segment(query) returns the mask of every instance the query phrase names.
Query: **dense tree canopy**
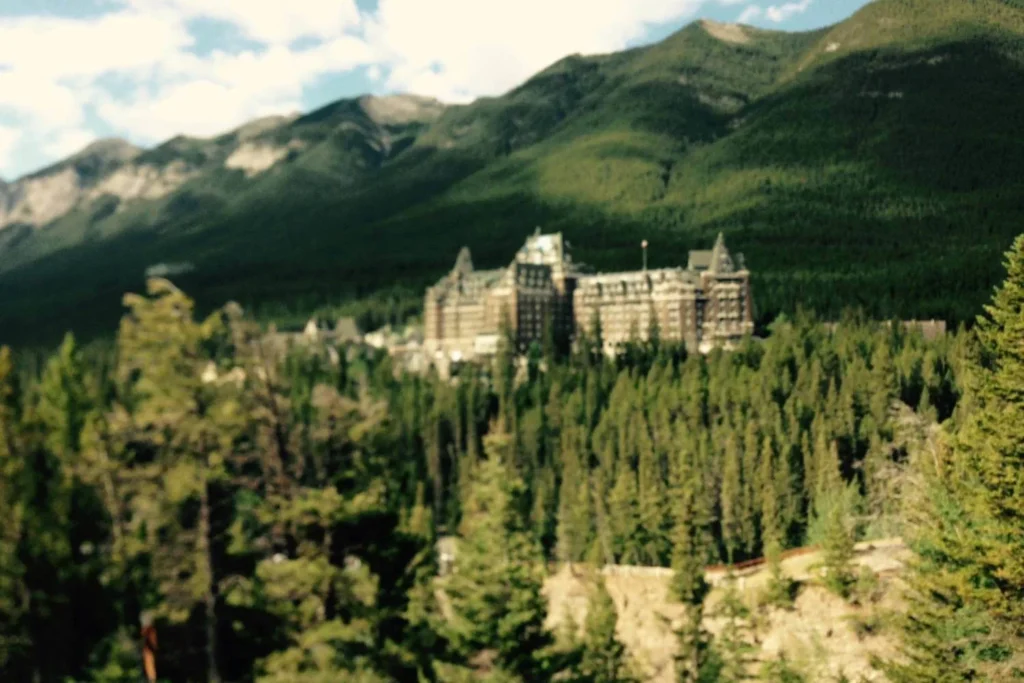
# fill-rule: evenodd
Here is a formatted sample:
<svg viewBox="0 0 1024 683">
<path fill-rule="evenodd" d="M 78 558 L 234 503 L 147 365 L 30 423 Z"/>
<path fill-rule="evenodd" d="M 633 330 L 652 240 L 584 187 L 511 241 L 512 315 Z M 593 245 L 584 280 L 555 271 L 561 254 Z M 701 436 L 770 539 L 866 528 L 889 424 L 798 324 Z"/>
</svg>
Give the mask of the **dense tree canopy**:
<svg viewBox="0 0 1024 683">
<path fill-rule="evenodd" d="M 506 350 L 490 365 L 467 367 L 452 381 L 397 372 L 384 352 L 353 346 L 336 350 L 300 344 L 282 352 L 233 304 L 197 320 L 190 299 L 167 281 L 153 280 L 145 296 L 129 296 L 116 347 L 80 349 L 71 338 L 44 360 L 0 350 L 0 511 L 7 522 L 0 531 L 0 677 L 11 680 L 136 680 L 139 615 L 152 614 L 160 634 L 159 675 L 175 681 L 392 681 L 489 679 L 537 681 L 565 675 L 591 680 L 629 679 L 615 633 L 614 606 L 599 589 L 582 640 L 568 647 L 547 630 L 542 585 L 549 561 L 674 567 L 673 593 L 689 610 L 679 634 L 678 670 L 684 680 L 707 680 L 719 669 L 736 678 L 745 668 L 738 634 L 734 659 L 702 629 L 705 564 L 746 559 L 834 536 L 838 562 L 853 535 L 885 533 L 900 523 L 887 472 L 905 461 L 890 406 L 901 403 L 939 420 L 952 416 L 959 400 L 960 336 L 935 341 L 850 314 L 831 332 L 806 313 L 774 323 L 769 339 L 698 357 L 666 342 L 632 343 L 615 360 L 602 357 L 587 339 L 565 357 L 555 344 L 537 346 L 522 369 Z M 459 536 L 455 572 L 437 582 L 433 545 L 443 535 Z M 992 449 L 977 450 L 978 474 L 999 482 L 1009 475 Z M 978 498 L 970 504 L 996 520 L 1009 514 L 998 498 Z M 986 547 L 990 575 L 1004 582 L 1001 547 Z M 995 401 L 1006 385 L 993 382 L 973 401 Z M 1017 615 L 1007 603 L 997 615 L 1005 624 Z M 1000 526 L 1000 538 L 1012 542 L 1012 528 Z M 741 634 L 741 610 L 730 617 Z"/>
</svg>

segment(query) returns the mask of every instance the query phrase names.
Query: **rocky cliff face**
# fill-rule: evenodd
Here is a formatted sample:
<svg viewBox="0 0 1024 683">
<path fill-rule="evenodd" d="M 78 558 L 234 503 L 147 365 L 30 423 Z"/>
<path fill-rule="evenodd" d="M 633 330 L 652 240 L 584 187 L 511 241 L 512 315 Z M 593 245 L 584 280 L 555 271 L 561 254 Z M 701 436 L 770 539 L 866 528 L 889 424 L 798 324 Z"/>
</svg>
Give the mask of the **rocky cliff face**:
<svg viewBox="0 0 1024 683">
<path fill-rule="evenodd" d="M 238 170 L 250 179 L 299 154 L 335 131 L 351 127 L 349 120 L 311 122 L 293 114 L 259 118 L 219 137 L 208 139 L 177 137 L 151 150 L 143 150 L 121 139 L 101 139 L 67 159 L 11 183 L 0 182 L 0 230 L 18 224 L 41 228 L 66 215 L 74 209 L 104 197 L 116 197 L 119 211 L 134 200 L 156 200 L 169 196 L 188 182 L 217 169 Z M 398 130 L 435 121 L 443 112 L 446 106 L 430 98 L 400 95 L 383 97 L 366 96 L 352 102 L 353 108 L 368 125 L 359 129 L 371 146 L 386 154 L 391 150 L 392 136 Z"/>
<path fill-rule="evenodd" d="M 391 96 L 363 96 L 359 101 L 361 107 L 370 119 L 382 126 L 398 126 L 435 121 L 442 115 L 445 109 L 445 105 L 435 99 L 413 95 L 393 95 Z"/>
<path fill-rule="evenodd" d="M 2 179 L 0 179 L 0 225 L 3 225 L 3 218 L 7 213 L 10 201 L 11 190 L 9 184 Z"/>
<path fill-rule="evenodd" d="M 26 223 L 32 225 L 42 225 L 66 213 L 77 203 L 82 193 L 82 180 L 73 168 L 62 168 L 51 173 L 23 179 L 13 184 L 9 190 L 6 210 L 0 210 L 0 227 L 15 223 Z"/>
<path fill-rule="evenodd" d="M 81 201 L 95 195 L 94 191 L 106 180 L 129 164 L 142 150 L 125 141 L 118 139 L 104 139 L 93 143 L 69 158 L 0 188 L 0 228 L 18 223 L 36 226 L 44 225 L 64 215 Z"/>
</svg>

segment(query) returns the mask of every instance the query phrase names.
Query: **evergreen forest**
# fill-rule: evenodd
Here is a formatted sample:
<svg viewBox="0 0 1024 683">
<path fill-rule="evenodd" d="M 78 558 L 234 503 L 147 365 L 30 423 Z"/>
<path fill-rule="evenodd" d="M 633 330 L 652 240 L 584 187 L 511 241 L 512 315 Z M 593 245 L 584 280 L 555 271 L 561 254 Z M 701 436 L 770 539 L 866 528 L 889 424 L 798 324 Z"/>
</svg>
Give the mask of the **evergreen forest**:
<svg viewBox="0 0 1024 683">
<path fill-rule="evenodd" d="M 0 351 L 0 666 L 0 680 L 48 683 L 138 681 L 140 619 L 152 619 L 159 633 L 159 678 L 165 681 L 635 681 L 632 664 L 615 635 L 615 605 L 596 578 L 586 622 L 551 630 L 541 589 L 545 575 L 564 562 L 592 568 L 613 564 L 672 568 L 672 591 L 690 615 L 678 629 L 678 681 L 746 680 L 755 674 L 743 636 L 744 607 L 726 599 L 731 627 L 712 638 L 703 628 L 704 566 L 764 557 L 775 566 L 783 550 L 812 544 L 824 549 L 824 583 L 838 595 L 853 596 L 859 588 L 849 560 L 856 540 L 903 536 L 915 555 L 906 576 L 909 606 L 899 622 L 901 655 L 876 664 L 892 681 L 1005 681 L 1024 675 L 1024 467 L 1020 449 L 1024 439 L 1024 236 L 1006 256 L 1007 277 L 973 327 L 933 341 L 849 311 L 831 332 L 806 311 L 774 320 L 769 338 L 700 357 L 660 340 L 627 344 L 614 360 L 597 353 L 602 340 L 584 338 L 570 354 L 549 343 L 534 345 L 520 363 L 505 344 L 491 365 L 465 368 L 454 381 L 397 372 L 385 353 L 353 346 L 328 355 L 323 348 L 297 345 L 281 355 L 267 348 L 261 328 L 235 303 L 200 318 L 190 297 L 167 280 L 150 279 L 145 295 L 129 294 L 114 346 L 79 346 L 71 335 L 48 357 Z M 902 433 L 909 416 L 939 430 L 929 457 Z M 441 537 L 456 537 L 454 571 L 440 572 L 434 546 Z M 778 574 L 777 599 L 785 601 L 793 588 Z"/>
</svg>

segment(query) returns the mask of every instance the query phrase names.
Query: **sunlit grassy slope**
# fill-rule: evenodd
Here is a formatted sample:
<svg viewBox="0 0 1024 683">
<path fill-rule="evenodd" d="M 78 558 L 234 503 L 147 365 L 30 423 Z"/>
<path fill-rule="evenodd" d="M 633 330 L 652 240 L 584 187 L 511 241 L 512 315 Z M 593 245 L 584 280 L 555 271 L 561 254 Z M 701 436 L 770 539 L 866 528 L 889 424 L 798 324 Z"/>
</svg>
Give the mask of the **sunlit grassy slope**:
<svg viewBox="0 0 1024 683">
<path fill-rule="evenodd" d="M 381 129 L 346 101 L 293 122 L 275 134 L 314 140 L 306 150 L 251 181 L 212 162 L 202 175 L 168 198 L 111 212 L 91 204 L 0 249 L 0 342 L 47 340 L 70 326 L 88 335 L 113 328 L 123 291 L 138 288 L 147 265 L 188 260 L 197 268 L 179 282 L 208 306 L 232 297 L 269 315 L 304 314 L 325 304 L 399 286 L 413 292 L 449 267 L 459 246 L 468 244 L 478 265 L 502 264 L 535 226 L 566 232 L 580 259 L 604 270 L 637 266 L 639 239 L 652 240 L 652 265 L 683 264 L 688 249 L 708 246 L 718 230 L 748 258 L 760 320 L 803 304 L 829 316 L 857 304 L 880 316 L 972 318 L 1001 274 L 1000 256 L 1024 224 L 1024 9 L 1019 0 L 878 0 L 837 26 L 811 33 L 791 34 L 695 23 L 657 45 L 607 56 L 566 58 L 504 96 L 448 109 L 437 122 L 393 129 L 389 149 L 381 149 Z M 189 147 L 164 154 L 201 153 Z"/>
</svg>

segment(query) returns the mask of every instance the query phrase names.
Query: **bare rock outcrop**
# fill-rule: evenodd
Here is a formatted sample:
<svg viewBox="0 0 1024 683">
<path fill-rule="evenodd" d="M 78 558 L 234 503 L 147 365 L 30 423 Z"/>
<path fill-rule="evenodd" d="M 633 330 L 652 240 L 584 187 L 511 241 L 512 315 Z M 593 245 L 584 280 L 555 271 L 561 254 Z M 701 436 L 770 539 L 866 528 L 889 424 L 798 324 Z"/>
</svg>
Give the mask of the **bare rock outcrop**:
<svg viewBox="0 0 1024 683">
<path fill-rule="evenodd" d="M 77 203 L 81 195 L 81 186 L 79 174 L 71 167 L 65 167 L 49 173 L 26 178 L 13 184 L 13 190 L 9 195 L 7 211 L 0 211 L 0 227 L 15 223 L 24 223 L 32 225 L 43 225 L 65 214 Z"/>
<path fill-rule="evenodd" d="M 263 142 L 244 142 L 227 157 L 224 164 L 226 168 L 243 170 L 247 177 L 252 177 L 267 170 L 286 158 L 292 150 L 300 149 L 304 146 L 300 140 L 294 140 L 286 145 L 279 145 Z"/>
<path fill-rule="evenodd" d="M 425 123 L 434 121 L 441 116 L 445 109 L 445 105 L 437 100 L 432 98 L 413 95 L 390 95 L 388 96 L 365 96 L 360 99 L 360 105 L 369 118 L 379 125 L 386 126 L 406 125 L 419 122 Z"/>
<path fill-rule="evenodd" d="M 0 229 L 17 224 L 38 228 L 48 225 L 79 206 L 104 197 L 116 197 L 120 207 L 134 200 L 155 200 L 169 195 L 207 169 L 217 165 L 243 171 L 247 178 L 265 172 L 309 144 L 301 135 L 292 136 L 286 128 L 300 116 L 294 114 L 260 117 L 216 138 L 200 139 L 179 136 L 148 152 L 122 139 L 99 139 L 79 152 L 60 162 L 10 183 L 0 182 Z M 380 131 L 373 143 L 386 152 L 391 148 L 390 129 L 435 121 L 445 111 L 445 105 L 431 98 L 408 95 L 362 96 L 357 104 Z M 342 121 L 341 126 L 354 125 L 351 121 Z"/>
<path fill-rule="evenodd" d="M 725 42 L 740 44 L 750 43 L 750 37 L 741 25 L 737 24 L 716 22 L 711 20 L 703 20 L 701 24 L 705 31 L 710 35 Z"/>
</svg>

